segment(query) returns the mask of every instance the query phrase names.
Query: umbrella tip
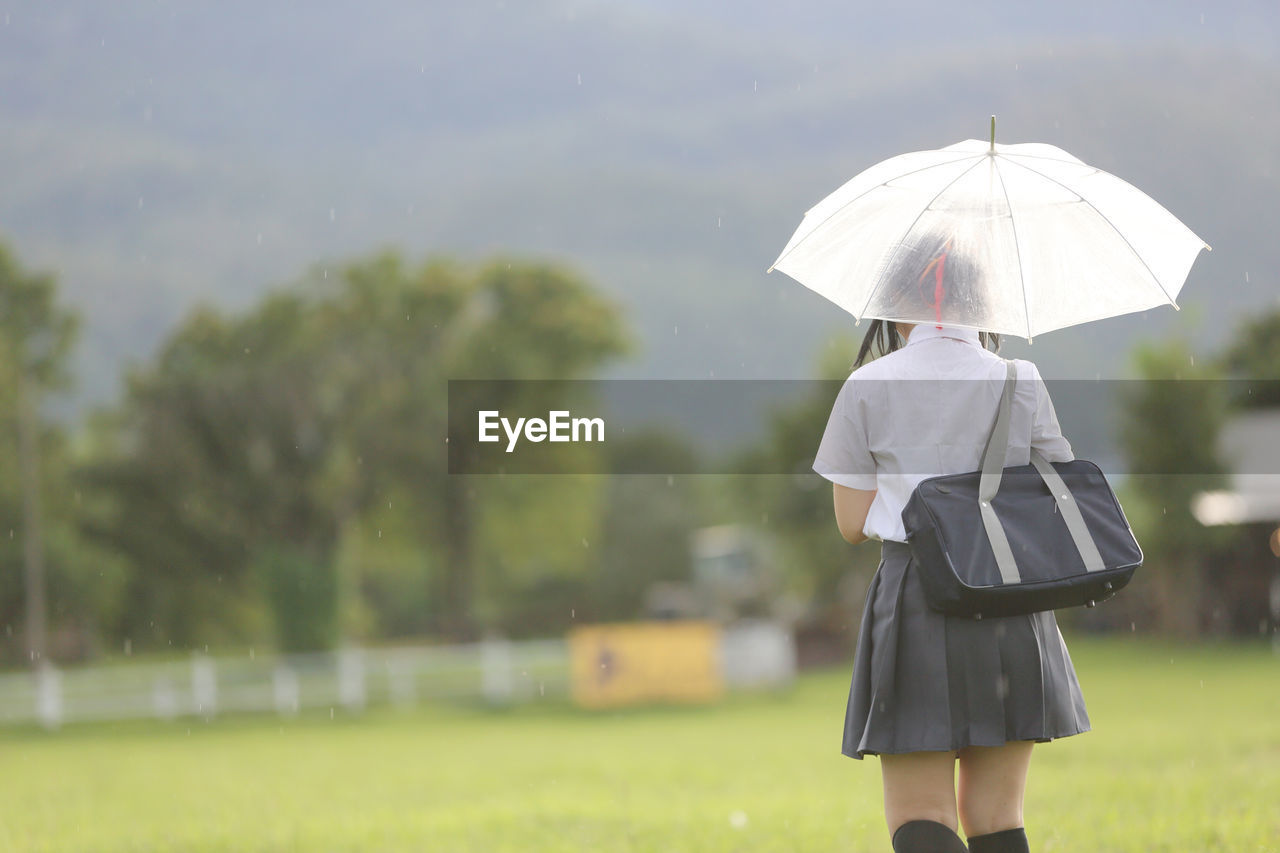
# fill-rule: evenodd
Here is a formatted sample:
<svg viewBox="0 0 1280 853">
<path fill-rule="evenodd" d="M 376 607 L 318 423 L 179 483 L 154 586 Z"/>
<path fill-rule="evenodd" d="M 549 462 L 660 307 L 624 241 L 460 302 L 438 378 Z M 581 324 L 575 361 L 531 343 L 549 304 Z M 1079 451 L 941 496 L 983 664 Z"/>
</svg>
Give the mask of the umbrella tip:
<svg viewBox="0 0 1280 853">
<path fill-rule="evenodd" d="M 774 271 L 775 267 L 771 265 L 766 271 L 766 274 L 772 273 Z"/>
<path fill-rule="evenodd" d="M 992 115 L 990 118 L 990 153 L 995 154 L 995 140 L 996 120 L 996 116 Z"/>
</svg>

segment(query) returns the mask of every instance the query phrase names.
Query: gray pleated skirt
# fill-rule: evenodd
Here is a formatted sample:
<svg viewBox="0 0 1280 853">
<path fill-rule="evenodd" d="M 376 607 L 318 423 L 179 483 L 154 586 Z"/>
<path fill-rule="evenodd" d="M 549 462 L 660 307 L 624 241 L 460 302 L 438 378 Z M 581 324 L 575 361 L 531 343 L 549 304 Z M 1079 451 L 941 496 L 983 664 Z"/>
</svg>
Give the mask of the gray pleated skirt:
<svg viewBox="0 0 1280 853">
<path fill-rule="evenodd" d="M 1089 731 L 1090 724 L 1076 674 L 1052 612 L 978 620 L 944 615 L 928 608 L 916 568 L 907 544 L 884 541 L 881 562 L 867 594 L 846 714 L 842 753 L 860 760 L 864 755 L 956 750 L 968 746 L 997 746 L 1012 741 L 1045 741 Z"/>
</svg>

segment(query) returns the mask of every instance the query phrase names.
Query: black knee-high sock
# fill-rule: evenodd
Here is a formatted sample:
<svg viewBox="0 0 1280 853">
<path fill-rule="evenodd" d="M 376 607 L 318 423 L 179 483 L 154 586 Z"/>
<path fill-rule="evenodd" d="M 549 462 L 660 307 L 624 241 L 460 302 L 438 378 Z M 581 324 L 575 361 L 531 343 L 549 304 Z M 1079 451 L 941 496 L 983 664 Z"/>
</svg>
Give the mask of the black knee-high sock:
<svg viewBox="0 0 1280 853">
<path fill-rule="evenodd" d="M 1020 827 L 1012 829 L 968 838 L 969 849 L 971 853 L 1030 853 L 1025 828 Z"/>
<path fill-rule="evenodd" d="M 965 853 L 968 849 L 958 835 L 944 824 L 926 820 L 914 820 L 901 825 L 893 834 L 892 843 L 894 853 Z"/>
</svg>

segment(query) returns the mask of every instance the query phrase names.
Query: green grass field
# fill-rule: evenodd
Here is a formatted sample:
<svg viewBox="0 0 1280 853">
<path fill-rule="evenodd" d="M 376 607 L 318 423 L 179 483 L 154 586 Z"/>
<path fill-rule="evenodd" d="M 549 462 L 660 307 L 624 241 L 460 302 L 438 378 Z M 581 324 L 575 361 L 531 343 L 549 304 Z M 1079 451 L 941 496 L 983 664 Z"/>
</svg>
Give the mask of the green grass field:
<svg viewBox="0 0 1280 853">
<path fill-rule="evenodd" d="M 739 695 L 710 708 L 659 708 L 594 714 L 550 703 L 496 711 L 449 708 L 374 711 L 358 718 L 307 716 L 283 722 L 268 717 L 70 727 L 54 734 L 27 729 L 0 732 L 0 849 L 52 851 L 364 851 L 888 851 L 881 815 L 878 764 L 849 760 L 838 753 L 849 672 L 841 669 L 805 675 L 784 695 Z M 1035 851 L 1280 851 L 1280 658 L 1264 646 L 1175 646 L 1137 640 L 1071 642 L 1095 731 L 1037 748 L 1028 792 L 1027 827 Z"/>
</svg>

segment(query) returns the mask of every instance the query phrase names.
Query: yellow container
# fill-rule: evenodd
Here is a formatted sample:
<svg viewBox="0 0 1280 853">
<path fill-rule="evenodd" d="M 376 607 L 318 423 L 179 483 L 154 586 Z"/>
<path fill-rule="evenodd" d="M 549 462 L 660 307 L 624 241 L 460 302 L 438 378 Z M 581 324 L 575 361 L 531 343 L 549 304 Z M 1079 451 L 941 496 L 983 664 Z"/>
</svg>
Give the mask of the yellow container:
<svg viewBox="0 0 1280 853">
<path fill-rule="evenodd" d="M 571 671 L 571 695 L 576 704 L 589 708 L 604 708 L 658 702 L 710 702 L 720 697 L 724 689 L 720 663 L 720 628 L 716 623 L 700 621 L 655 621 L 580 626 L 570 630 L 568 637 Z"/>
</svg>

